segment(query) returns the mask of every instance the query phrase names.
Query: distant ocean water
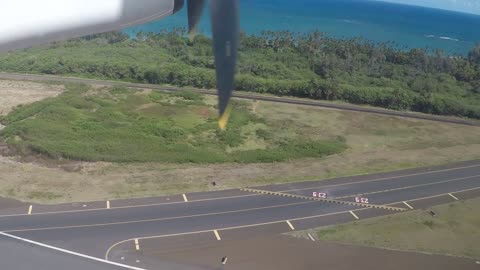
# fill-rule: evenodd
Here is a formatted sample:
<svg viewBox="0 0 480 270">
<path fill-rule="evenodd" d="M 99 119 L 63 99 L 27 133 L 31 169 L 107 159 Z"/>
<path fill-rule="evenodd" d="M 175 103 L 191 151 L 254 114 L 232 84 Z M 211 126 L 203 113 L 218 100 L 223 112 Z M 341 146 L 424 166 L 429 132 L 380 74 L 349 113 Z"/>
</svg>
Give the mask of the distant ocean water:
<svg viewBox="0 0 480 270">
<path fill-rule="evenodd" d="M 442 49 L 451 54 L 466 54 L 480 39 L 480 16 L 440 10 L 381 2 L 365 0 L 240 0 L 241 10 L 241 27 L 243 31 L 254 34 L 267 30 L 287 30 L 304 33 L 318 30 L 336 37 L 361 37 L 377 42 L 394 41 L 398 47 L 407 49 L 412 48 Z M 125 32 L 132 35 L 140 31 L 147 32 L 156 32 L 177 27 L 187 27 L 186 8 L 175 15 L 160 21 L 126 29 Z M 208 7 L 199 28 L 200 32 L 210 34 Z"/>
</svg>

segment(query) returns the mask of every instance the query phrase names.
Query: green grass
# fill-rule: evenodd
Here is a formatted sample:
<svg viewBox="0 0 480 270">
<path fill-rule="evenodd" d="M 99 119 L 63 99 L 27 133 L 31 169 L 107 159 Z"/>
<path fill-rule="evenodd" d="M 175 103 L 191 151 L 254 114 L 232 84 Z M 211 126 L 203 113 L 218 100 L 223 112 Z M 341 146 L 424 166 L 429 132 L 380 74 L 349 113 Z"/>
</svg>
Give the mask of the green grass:
<svg viewBox="0 0 480 270">
<path fill-rule="evenodd" d="M 64 158 L 73 160 L 127 162 L 146 162 L 150 161 L 180 163 L 213 163 L 236 162 L 240 163 L 277 162 L 308 157 L 321 157 L 341 152 L 347 147 L 343 138 L 316 140 L 303 137 L 294 132 L 288 136 L 283 136 L 280 127 L 267 124 L 264 119 L 251 112 L 249 103 L 234 101 L 235 110 L 226 131 L 222 131 L 217 128 L 216 110 L 214 105 L 208 105 L 201 95 L 189 92 L 167 93 L 141 91 L 119 88 L 93 90 L 84 85 L 69 85 L 64 93 L 59 96 L 17 108 L 0 120 L 7 126 L 0 135 L 5 140 L 22 154 L 39 153 L 55 159 Z"/>
<path fill-rule="evenodd" d="M 346 224 L 318 229 L 316 235 L 322 240 L 369 246 L 402 250 L 414 251 L 480 258 L 480 215 L 478 215 L 480 208 L 480 198 L 432 207 L 437 214 L 436 218 L 431 216 L 426 210 L 411 211 L 393 215 L 358 221 Z"/>
<path fill-rule="evenodd" d="M 31 200 L 42 201 L 49 201 L 61 198 L 63 196 L 52 192 L 33 191 L 35 192 L 30 192 L 27 197 Z"/>
</svg>

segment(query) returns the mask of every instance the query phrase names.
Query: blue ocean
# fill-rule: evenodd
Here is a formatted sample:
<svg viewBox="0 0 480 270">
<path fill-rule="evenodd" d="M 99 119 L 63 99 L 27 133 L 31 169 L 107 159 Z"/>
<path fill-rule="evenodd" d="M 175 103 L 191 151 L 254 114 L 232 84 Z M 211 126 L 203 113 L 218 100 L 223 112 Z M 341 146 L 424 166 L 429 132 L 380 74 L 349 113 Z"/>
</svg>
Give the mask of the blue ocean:
<svg viewBox="0 0 480 270">
<path fill-rule="evenodd" d="M 266 30 L 287 30 L 299 33 L 311 32 L 316 30 L 327 33 L 331 36 L 343 38 L 360 37 L 377 42 L 394 42 L 397 47 L 404 49 L 414 48 L 441 49 L 450 54 L 460 54 L 465 55 L 480 39 L 480 16 L 442 10 L 365 0 L 240 0 L 241 10 L 241 26 L 243 31 L 254 35 Z M 187 25 L 186 8 L 180 12 L 163 20 L 127 29 L 125 31 L 133 36 L 137 31 L 149 32 L 157 32 Z M 206 7 L 206 13 L 199 28 L 200 32 L 208 35 L 210 31 L 208 12 Z"/>
</svg>

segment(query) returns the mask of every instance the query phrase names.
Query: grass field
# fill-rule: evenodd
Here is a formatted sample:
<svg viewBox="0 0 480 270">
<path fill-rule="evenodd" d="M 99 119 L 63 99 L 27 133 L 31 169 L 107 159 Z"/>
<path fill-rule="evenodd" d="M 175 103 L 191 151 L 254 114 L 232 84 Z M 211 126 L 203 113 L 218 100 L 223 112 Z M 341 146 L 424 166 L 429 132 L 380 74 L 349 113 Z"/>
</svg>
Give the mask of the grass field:
<svg viewBox="0 0 480 270">
<path fill-rule="evenodd" d="M 440 164 L 465 160 L 480 159 L 480 128 L 412 119 L 408 119 L 296 105 L 282 104 L 261 101 L 257 102 L 241 100 L 244 113 L 255 119 L 253 123 L 241 127 L 243 144 L 231 146 L 214 142 L 226 153 L 262 150 L 281 138 L 292 139 L 305 136 L 314 141 L 337 141 L 337 136 L 343 138 L 348 148 L 340 153 L 317 158 L 299 158 L 281 162 L 247 163 L 215 163 L 133 162 L 95 162 L 59 160 L 52 163 L 38 162 L 36 155 L 29 155 L 21 157 L 0 157 L 0 196 L 15 198 L 27 201 L 50 203 L 164 195 L 198 191 L 207 191 L 258 185 L 323 179 L 332 177 L 376 172 Z M 12 106 L 38 100 L 32 98 L 43 93 L 43 97 L 55 97 L 62 86 L 31 83 L 0 81 L 0 85 L 6 85 L 0 92 L 0 111 L 9 112 Z M 192 124 L 191 120 L 207 121 L 198 115 L 207 115 L 205 111 L 185 110 L 198 116 L 191 118 L 175 114 L 175 122 L 189 130 Z M 204 96 L 203 101 L 212 117 L 216 116 L 215 98 Z M 151 93 L 147 91 L 135 92 L 134 97 L 147 98 Z M 140 105 L 137 109 L 148 115 L 152 107 Z M 59 142 L 67 140 L 67 136 L 54 135 Z M 98 88 L 100 92 L 110 95 L 108 89 Z M 256 130 L 272 131 L 274 137 L 270 138 L 268 133 Z M 84 114 L 93 114 L 92 118 L 99 117 L 92 111 Z M 212 132 L 212 136 L 216 136 L 216 127 Z M 171 97 L 172 102 L 181 98 Z M 210 185 L 215 180 L 218 186 Z M 88 139 L 78 138 L 82 142 Z"/>
<path fill-rule="evenodd" d="M 42 154 L 51 158 L 90 161 L 131 162 L 212 163 L 238 162 L 243 163 L 266 162 L 277 162 L 308 157 L 321 157 L 342 152 L 346 147 L 344 138 L 340 136 L 333 138 L 320 137 L 298 132 L 293 128 L 266 123 L 265 119 L 251 112 L 250 104 L 236 100 L 233 105 L 234 111 L 226 131 L 218 130 L 215 106 L 207 103 L 201 95 L 190 92 L 167 93 L 131 90 L 126 88 L 113 88 L 95 89 L 82 85 L 69 85 L 66 91 L 59 96 L 19 107 L 0 120 L 6 127 L 0 135 L 3 139 L 24 155 L 31 153 Z"/>
<path fill-rule="evenodd" d="M 317 231 L 318 239 L 344 243 L 402 250 L 470 257 L 480 259 L 480 214 L 480 198 L 432 207 L 438 216 L 432 217 L 427 211 L 419 210 L 401 213 L 393 215 L 357 221 L 352 223 L 319 229 Z"/>
</svg>

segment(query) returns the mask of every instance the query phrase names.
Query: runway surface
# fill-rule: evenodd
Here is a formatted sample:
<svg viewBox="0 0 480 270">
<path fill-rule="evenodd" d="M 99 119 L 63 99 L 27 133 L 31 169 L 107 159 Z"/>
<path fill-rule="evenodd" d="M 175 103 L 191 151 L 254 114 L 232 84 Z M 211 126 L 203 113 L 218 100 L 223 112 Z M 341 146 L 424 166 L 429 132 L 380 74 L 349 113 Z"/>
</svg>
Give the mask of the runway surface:
<svg viewBox="0 0 480 270">
<path fill-rule="evenodd" d="M 316 181 L 259 187 L 248 189 L 185 194 L 165 197 L 55 205 L 50 206 L 44 205 L 16 204 L 10 201 L 0 202 L 0 231 L 56 247 L 112 261 L 144 267 L 137 259 L 125 256 L 133 250 L 140 252 L 147 249 L 163 250 L 182 249 L 210 241 L 220 241 L 251 238 L 258 236 L 273 235 L 294 230 L 300 230 L 415 209 L 426 208 L 433 205 L 480 196 L 480 161 L 471 161 L 444 166 Z M 160 247 L 157 239 L 162 239 Z"/>
<path fill-rule="evenodd" d="M 372 113 L 382 115 L 418 119 L 473 126 L 480 126 L 480 121 L 458 118 L 400 111 L 390 110 L 379 108 L 362 106 L 350 104 L 344 104 L 313 100 L 263 95 L 246 92 L 239 92 L 237 91 L 233 93 L 233 97 L 255 100 L 259 100 L 273 102 L 311 106 L 359 112 Z M 42 81 L 47 82 L 52 81 L 64 83 L 77 83 L 92 84 L 106 86 L 122 86 L 140 89 L 151 89 L 161 91 L 173 91 L 188 90 L 209 95 L 217 95 L 217 91 L 208 89 L 191 89 L 168 86 L 153 85 L 149 84 L 130 83 L 126 82 L 91 79 L 50 75 L 21 74 L 13 73 L 6 73 L 0 72 L 0 79 L 28 81 Z"/>
<path fill-rule="evenodd" d="M 79 270 L 96 270 L 100 269 L 109 270 L 116 270 L 125 269 L 125 268 L 85 259 L 74 255 L 67 255 L 52 250 L 37 246 L 33 246 L 30 244 L 3 236 L 0 236 L 0 268 L 7 270 L 54 270 L 58 269 Z"/>
</svg>

